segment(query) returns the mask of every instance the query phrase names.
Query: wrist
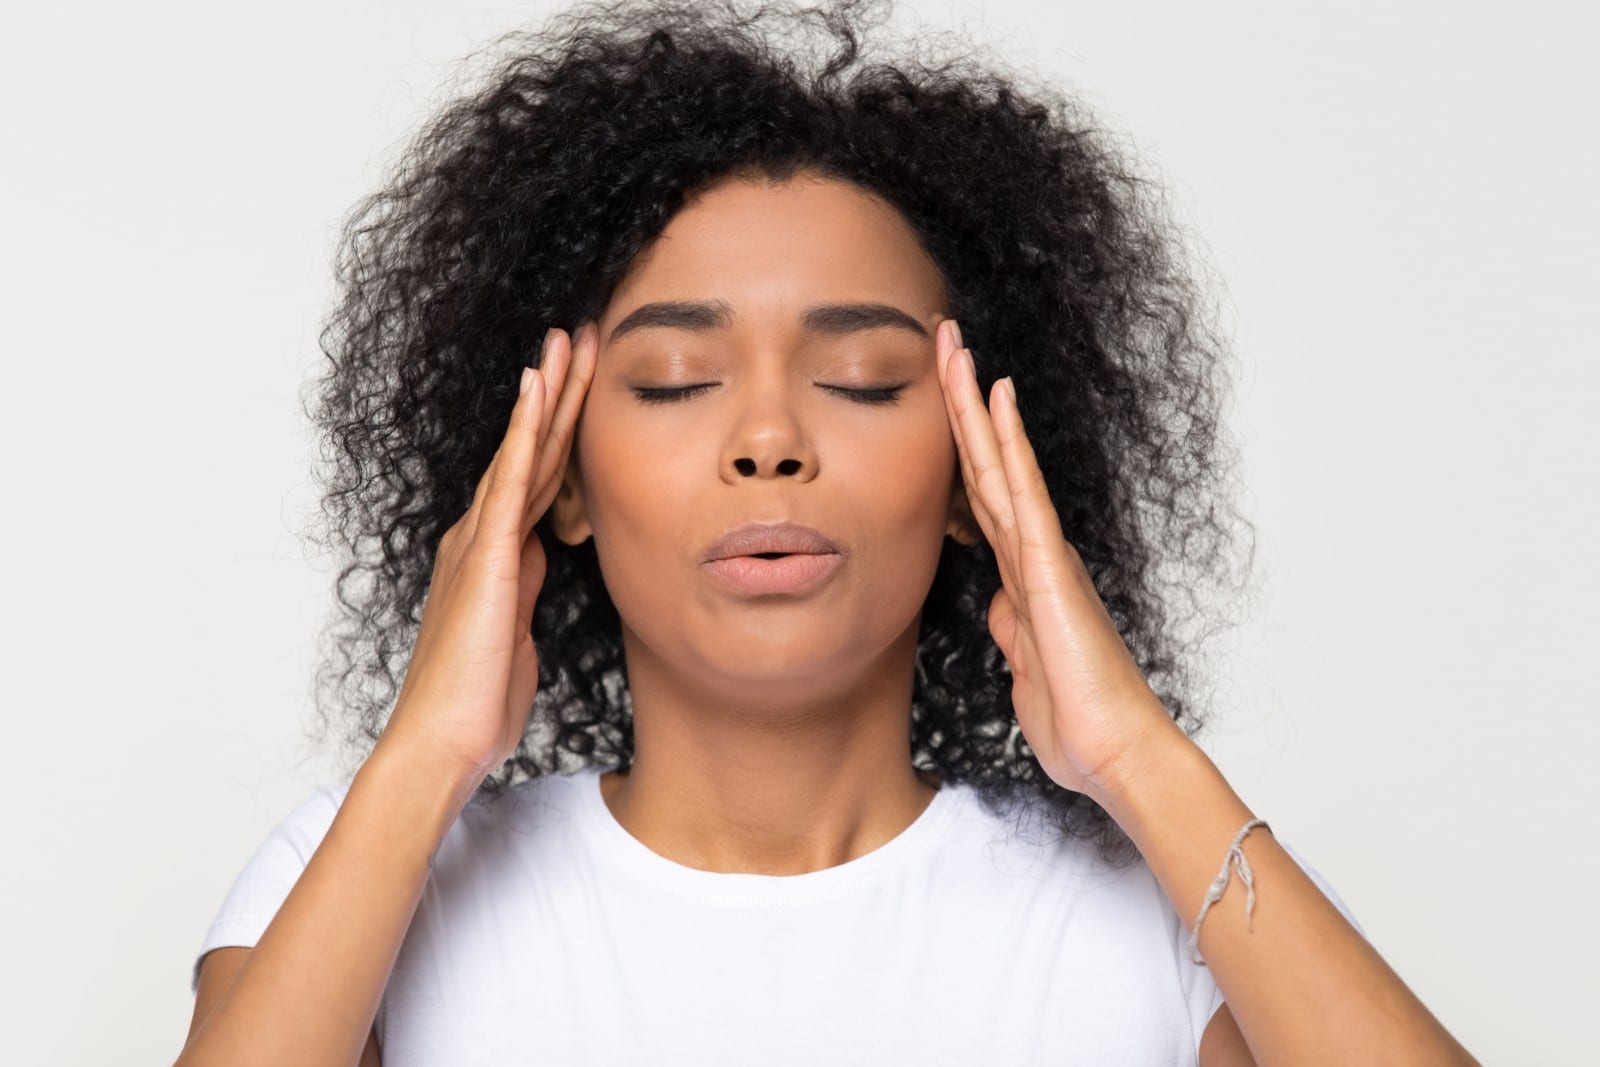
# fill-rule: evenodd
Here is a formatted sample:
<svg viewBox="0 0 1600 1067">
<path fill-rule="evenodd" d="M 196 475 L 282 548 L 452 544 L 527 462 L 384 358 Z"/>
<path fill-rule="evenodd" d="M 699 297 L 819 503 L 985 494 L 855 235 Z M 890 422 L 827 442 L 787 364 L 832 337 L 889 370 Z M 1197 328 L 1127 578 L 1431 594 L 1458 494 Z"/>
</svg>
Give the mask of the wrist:
<svg viewBox="0 0 1600 1067">
<path fill-rule="evenodd" d="M 488 772 L 441 753 L 427 744 L 419 743 L 398 732 L 385 730 L 358 772 L 388 782 L 403 782 L 413 795 L 430 799 L 441 809 L 451 808 L 451 819 L 470 799 Z"/>
<path fill-rule="evenodd" d="M 1168 719 L 1165 724 L 1145 733 L 1097 776 L 1090 796 L 1130 833 L 1137 819 L 1158 799 L 1155 794 L 1162 789 L 1193 778 L 1207 767 L 1215 768 L 1206 753 L 1187 736 L 1174 720 Z"/>
</svg>

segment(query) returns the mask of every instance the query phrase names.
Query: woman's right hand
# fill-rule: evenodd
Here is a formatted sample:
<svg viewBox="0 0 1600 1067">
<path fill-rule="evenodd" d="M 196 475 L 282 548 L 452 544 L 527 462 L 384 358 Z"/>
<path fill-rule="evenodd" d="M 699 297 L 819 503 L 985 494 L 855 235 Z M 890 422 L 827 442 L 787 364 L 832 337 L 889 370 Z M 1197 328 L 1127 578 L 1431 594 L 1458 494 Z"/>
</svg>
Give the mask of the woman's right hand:
<svg viewBox="0 0 1600 1067">
<path fill-rule="evenodd" d="M 461 785 L 473 789 L 511 755 L 520 742 L 538 690 L 538 658 L 531 634 L 533 606 L 546 574 L 546 553 L 533 527 L 557 496 L 569 455 L 579 411 L 593 376 L 598 346 L 596 323 L 588 321 L 573 336 L 555 328 L 548 333 L 539 367 L 524 370 L 525 387 L 514 404 L 504 438 L 477 486 L 471 506 L 441 537 L 417 638 L 403 685 L 378 744 L 419 748 L 462 776 Z"/>
</svg>

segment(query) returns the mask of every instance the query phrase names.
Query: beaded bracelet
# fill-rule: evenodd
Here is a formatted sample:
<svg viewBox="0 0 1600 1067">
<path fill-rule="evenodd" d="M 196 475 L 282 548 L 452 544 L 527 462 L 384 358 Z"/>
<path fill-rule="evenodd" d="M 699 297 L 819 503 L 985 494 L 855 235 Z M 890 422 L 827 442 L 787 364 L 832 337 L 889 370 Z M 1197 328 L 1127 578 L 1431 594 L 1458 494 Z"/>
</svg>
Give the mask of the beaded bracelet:
<svg viewBox="0 0 1600 1067">
<path fill-rule="evenodd" d="M 1253 876 L 1249 864 L 1242 851 L 1241 842 L 1255 826 L 1270 828 L 1265 820 L 1254 819 L 1246 823 L 1235 836 L 1230 844 L 1218 875 L 1211 885 L 1193 926 L 1189 941 L 1189 950 L 1192 961 L 1197 965 L 1206 966 L 1197 949 L 1200 925 L 1212 904 L 1221 898 L 1228 882 L 1230 873 L 1230 862 L 1236 863 L 1240 877 L 1247 887 L 1248 891 L 1246 911 L 1247 929 L 1254 902 Z"/>
</svg>

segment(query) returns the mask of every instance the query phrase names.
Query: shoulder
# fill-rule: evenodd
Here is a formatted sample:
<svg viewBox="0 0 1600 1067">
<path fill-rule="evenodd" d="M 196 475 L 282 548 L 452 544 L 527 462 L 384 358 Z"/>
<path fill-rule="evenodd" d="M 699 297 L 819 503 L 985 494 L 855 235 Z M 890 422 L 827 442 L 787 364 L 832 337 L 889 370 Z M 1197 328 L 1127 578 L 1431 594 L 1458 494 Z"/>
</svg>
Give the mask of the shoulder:
<svg viewBox="0 0 1600 1067">
<path fill-rule="evenodd" d="M 572 774 L 532 776 L 502 787 L 497 793 L 476 793 L 464 807 L 437 850 L 434 863 L 435 872 L 472 864 L 494 866 L 497 852 L 512 861 L 531 850 L 548 854 L 567 851 L 574 847 L 587 817 L 585 790 L 595 788 L 586 777 L 599 774 L 598 769 L 586 768 Z"/>
<path fill-rule="evenodd" d="M 1001 905 L 1037 915 L 1052 908 L 1118 926 L 1131 921 L 1147 924 L 1160 910 L 1161 891 L 1143 858 L 1131 850 L 1121 862 L 1103 857 L 1095 839 L 1062 829 L 1055 812 L 1040 798 L 1027 797 L 1008 803 L 989 803 L 973 785 L 946 785 L 953 811 L 951 821 L 931 859 L 930 885 L 964 888 L 989 902 L 989 910 Z"/>
</svg>

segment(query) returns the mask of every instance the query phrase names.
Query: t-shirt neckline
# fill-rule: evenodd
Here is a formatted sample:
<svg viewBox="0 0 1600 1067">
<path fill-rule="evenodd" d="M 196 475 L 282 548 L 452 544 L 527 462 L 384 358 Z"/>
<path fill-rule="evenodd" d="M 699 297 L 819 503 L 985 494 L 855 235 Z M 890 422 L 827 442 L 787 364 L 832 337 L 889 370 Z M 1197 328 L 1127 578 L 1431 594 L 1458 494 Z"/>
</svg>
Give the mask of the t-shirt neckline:
<svg viewBox="0 0 1600 1067">
<path fill-rule="evenodd" d="M 624 828 L 604 802 L 599 782 L 607 768 L 591 767 L 578 771 L 576 784 L 582 811 L 596 845 L 603 854 L 627 868 L 634 876 L 661 888 L 725 902 L 783 903 L 834 894 L 909 865 L 952 825 L 960 806 L 958 793 L 966 787 L 945 781 L 921 813 L 898 835 L 869 852 L 831 868 L 794 875 L 717 872 L 690 867 L 655 852 Z"/>
</svg>

